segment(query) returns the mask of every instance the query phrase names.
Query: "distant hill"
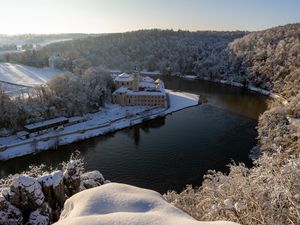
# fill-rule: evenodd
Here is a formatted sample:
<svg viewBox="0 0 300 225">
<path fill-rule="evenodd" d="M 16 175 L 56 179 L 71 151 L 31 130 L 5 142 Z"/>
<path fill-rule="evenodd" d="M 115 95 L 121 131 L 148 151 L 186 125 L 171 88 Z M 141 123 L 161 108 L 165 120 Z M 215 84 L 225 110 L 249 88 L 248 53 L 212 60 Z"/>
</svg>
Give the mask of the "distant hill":
<svg viewBox="0 0 300 225">
<path fill-rule="evenodd" d="M 50 42 L 50 43 L 59 40 L 68 40 L 84 38 L 90 35 L 91 34 L 85 34 L 76 33 L 72 34 L 30 34 L 12 35 L 0 34 L 0 46 L 16 45 L 37 44 L 44 44 Z"/>
<path fill-rule="evenodd" d="M 26 57 L 25 53 L 11 58 L 22 63 L 39 66 L 46 63 L 46 56 L 60 54 L 70 61 L 68 68 L 72 70 L 71 61 L 79 58 L 84 59 L 96 66 L 102 66 L 111 69 L 131 70 L 136 66 L 140 69 L 150 71 L 159 70 L 165 74 L 169 74 L 177 72 L 192 74 L 196 74 L 199 69 L 204 66 L 210 66 L 219 57 L 220 53 L 226 49 L 227 45 L 235 39 L 243 36 L 247 32 L 216 32 L 210 31 L 192 32 L 184 31 L 162 30 L 153 29 L 155 30 L 143 30 L 131 32 L 111 34 L 84 38 L 67 42 L 57 43 L 49 45 L 37 52 L 35 56 Z"/>
</svg>

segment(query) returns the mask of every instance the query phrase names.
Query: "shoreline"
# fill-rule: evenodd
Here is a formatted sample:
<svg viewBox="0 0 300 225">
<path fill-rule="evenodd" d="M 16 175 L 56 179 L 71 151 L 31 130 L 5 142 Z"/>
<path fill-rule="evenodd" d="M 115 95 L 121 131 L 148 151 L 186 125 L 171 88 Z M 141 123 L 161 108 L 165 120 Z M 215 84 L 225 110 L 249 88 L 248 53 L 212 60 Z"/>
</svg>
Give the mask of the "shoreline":
<svg viewBox="0 0 300 225">
<path fill-rule="evenodd" d="M 130 106 L 122 107 L 118 105 L 109 105 L 101 111 L 92 114 L 88 114 L 85 116 L 90 117 L 87 121 L 64 127 L 64 130 L 60 131 L 53 131 L 34 137 L 25 140 L 21 140 L 14 135 L 0 139 L 0 161 L 4 161 L 21 156 L 32 154 L 36 154 L 42 151 L 50 149 L 55 149 L 61 146 L 88 139 L 93 137 L 105 135 L 120 130 L 140 124 L 147 120 L 151 120 L 160 117 L 164 117 L 170 114 L 199 104 L 199 96 L 191 93 L 166 90 L 167 95 L 168 93 L 169 104 L 169 108 L 162 108 L 142 106 Z"/>
<path fill-rule="evenodd" d="M 274 99 L 280 99 L 281 103 L 285 105 L 289 103 L 288 102 L 285 98 L 278 94 L 268 90 L 260 88 L 250 85 L 251 86 L 246 86 L 243 84 L 238 82 L 225 80 L 219 79 L 211 79 L 198 77 L 196 76 L 184 75 L 182 76 L 177 76 L 181 78 L 181 79 L 190 80 L 201 80 L 229 86 L 241 88 L 244 88 L 251 91 L 262 94 L 263 95 L 268 96 Z"/>
</svg>

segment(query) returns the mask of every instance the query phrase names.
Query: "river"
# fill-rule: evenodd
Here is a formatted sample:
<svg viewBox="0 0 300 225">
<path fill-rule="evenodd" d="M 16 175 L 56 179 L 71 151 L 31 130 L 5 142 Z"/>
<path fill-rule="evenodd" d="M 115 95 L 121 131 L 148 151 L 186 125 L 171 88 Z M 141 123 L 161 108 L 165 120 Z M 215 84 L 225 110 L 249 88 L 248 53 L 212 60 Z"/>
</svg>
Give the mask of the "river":
<svg viewBox="0 0 300 225">
<path fill-rule="evenodd" d="M 200 185 L 204 174 L 210 169 L 219 170 L 225 172 L 229 171 L 227 165 L 233 160 L 237 162 L 242 162 L 251 167 L 251 161 L 248 157 L 249 151 L 256 143 L 257 134 L 256 129 L 258 116 L 265 110 L 267 97 L 244 89 L 226 86 L 204 81 L 192 81 L 175 78 L 164 78 L 166 88 L 199 94 L 207 98 L 208 103 L 182 110 L 166 117 L 157 119 L 129 128 L 122 130 L 106 136 L 98 137 L 61 147 L 55 150 L 48 150 L 35 155 L 31 155 L 9 160 L 0 164 L 0 178 L 12 173 L 16 173 L 26 169 L 32 164 L 42 164 L 55 167 L 64 160 L 66 161 L 75 150 L 79 150 L 86 163 L 86 170 L 99 170 L 105 178 L 115 182 L 120 182 L 152 189 L 162 193 L 172 189 L 179 191 L 183 189 L 187 184 Z"/>
</svg>

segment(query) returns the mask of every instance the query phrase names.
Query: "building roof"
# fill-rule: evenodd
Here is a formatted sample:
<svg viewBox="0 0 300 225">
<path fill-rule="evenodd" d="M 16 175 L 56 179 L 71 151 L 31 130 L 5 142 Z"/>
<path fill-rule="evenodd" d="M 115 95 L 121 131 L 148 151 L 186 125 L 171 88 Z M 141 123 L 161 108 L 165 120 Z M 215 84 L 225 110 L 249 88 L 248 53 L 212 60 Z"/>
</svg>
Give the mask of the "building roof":
<svg viewBox="0 0 300 225">
<path fill-rule="evenodd" d="M 115 81 L 123 82 L 126 81 L 133 81 L 133 76 L 126 73 L 123 73 L 119 75 L 115 78 Z"/>
<path fill-rule="evenodd" d="M 64 122 L 68 122 L 69 120 L 68 118 L 64 117 L 60 117 L 52 119 L 39 122 L 25 125 L 24 128 L 28 129 L 26 130 L 31 130 L 40 128 L 54 124 Z"/>
<path fill-rule="evenodd" d="M 114 93 L 125 93 L 129 90 L 128 89 L 127 87 L 122 87 L 124 86 L 121 87 L 114 91 Z"/>
<path fill-rule="evenodd" d="M 29 134 L 29 132 L 25 131 L 20 131 L 15 134 L 19 137 L 25 136 Z"/>
<path fill-rule="evenodd" d="M 156 88 L 157 85 L 155 83 L 145 82 L 140 82 L 139 85 L 139 87 L 146 88 Z"/>
<path fill-rule="evenodd" d="M 143 78 L 144 83 L 145 82 L 149 82 L 150 83 L 154 82 L 154 79 L 153 79 L 148 76 L 144 77 Z"/>
<path fill-rule="evenodd" d="M 165 92 L 164 91 L 160 91 L 160 89 L 157 89 L 157 91 L 134 91 L 127 89 L 129 88 L 124 87 L 120 87 L 120 88 L 116 90 L 113 94 L 126 93 L 127 95 L 144 96 L 164 96 L 165 94 Z"/>
</svg>

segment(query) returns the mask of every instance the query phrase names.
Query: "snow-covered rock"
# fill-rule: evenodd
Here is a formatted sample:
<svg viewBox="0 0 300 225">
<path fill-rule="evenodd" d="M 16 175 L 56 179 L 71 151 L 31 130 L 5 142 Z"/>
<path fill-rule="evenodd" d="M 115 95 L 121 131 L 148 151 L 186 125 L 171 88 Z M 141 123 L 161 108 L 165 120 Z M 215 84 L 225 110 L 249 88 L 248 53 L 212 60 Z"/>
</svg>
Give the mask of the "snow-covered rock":
<svg viewBox="0 0 300 225">
<path fill-rule="evenodd" d="M 233 207 L 233 205 L 231 199 L 225 199 L 224 202 L 225 207 L 228 209 L 232 209 Z"/>
<path fill-rule="evenodd" d="M 13 181 L 8 192 L 6 192 L 6 199 L 21 210 L 23 209 L 27 211 L 32 211 L 36 209 L 41 206 L 44 202 L 45 197 L 42 191 L 42 188 L 39 182 L 35 179 L 29 176 L 25 175 L 20 175 L 20 176 L 13 180 Z"/>
<path fill-rule="evenodd" d="M 115 225 L 146 225 L 159 225 L 157 224 L 166 225 L 237 225 L 236 223 L 223 221 L 209 222 L 203 222 L 197 221 L 184 212 L 165 201 L 162 195 L 154 191 L 143 189 L 128 185 L 115 183 L 110 183 L 98 187 L 83 191 L 73 196 L 66 201 L 64 208 L 59 221 L 54 225 Z"/>
<path fill-rule="evenodd" d="M 0 194 L 0 224 L 12 224 L 16 225 L 23 224 L 23 217 L 22 213 L 19 209 L 14 206 L 3 197 L 1 193 Z"/>
<path fill-rule="evenodd" d="M 80 184 L 80 166 L 77 165 L 78 162 L 74 160 L 71 160 L 67 163 L 66 168 L 66 169 L 63 175 L 64 177 L 64 181 L 66 188 L 67 192 L 67 196 L 71 196 L 76 193 L 79 192 Z"/>
<path fill-rule="evenodd" d="M 42 187 L 42 191 L 43 191 L 45 197 L 45 201 L 50 207 L 52 211 L 52 216 L 54 220 L 58 219 L 62 208 L 65 201 L 65 192 L 64 188 L 63 175 L 62 171 L 56 170 L 58 171 L 55 171 L 50 174 L 45 174 L 39 177 L 38 180 Z"/>
<path fill-rule="evenodd" d="M 43 212 L 39 209 L 36 210 L 30 213 L 28 221 L 28 224 L 33 225 L 48 225 L 50 223 L 49 219 L 49 215 L 43 215 Z"/>
<path fill-rule="evenodd" d="M 80 191 L 91 188 L 99 186 L 103 184 L 104 184 L 105 180 L 103 176 L 99 171 L 95 170 L 96 171 L 92 171 L 82 174 L 81 176 Z"/>
</svg>

